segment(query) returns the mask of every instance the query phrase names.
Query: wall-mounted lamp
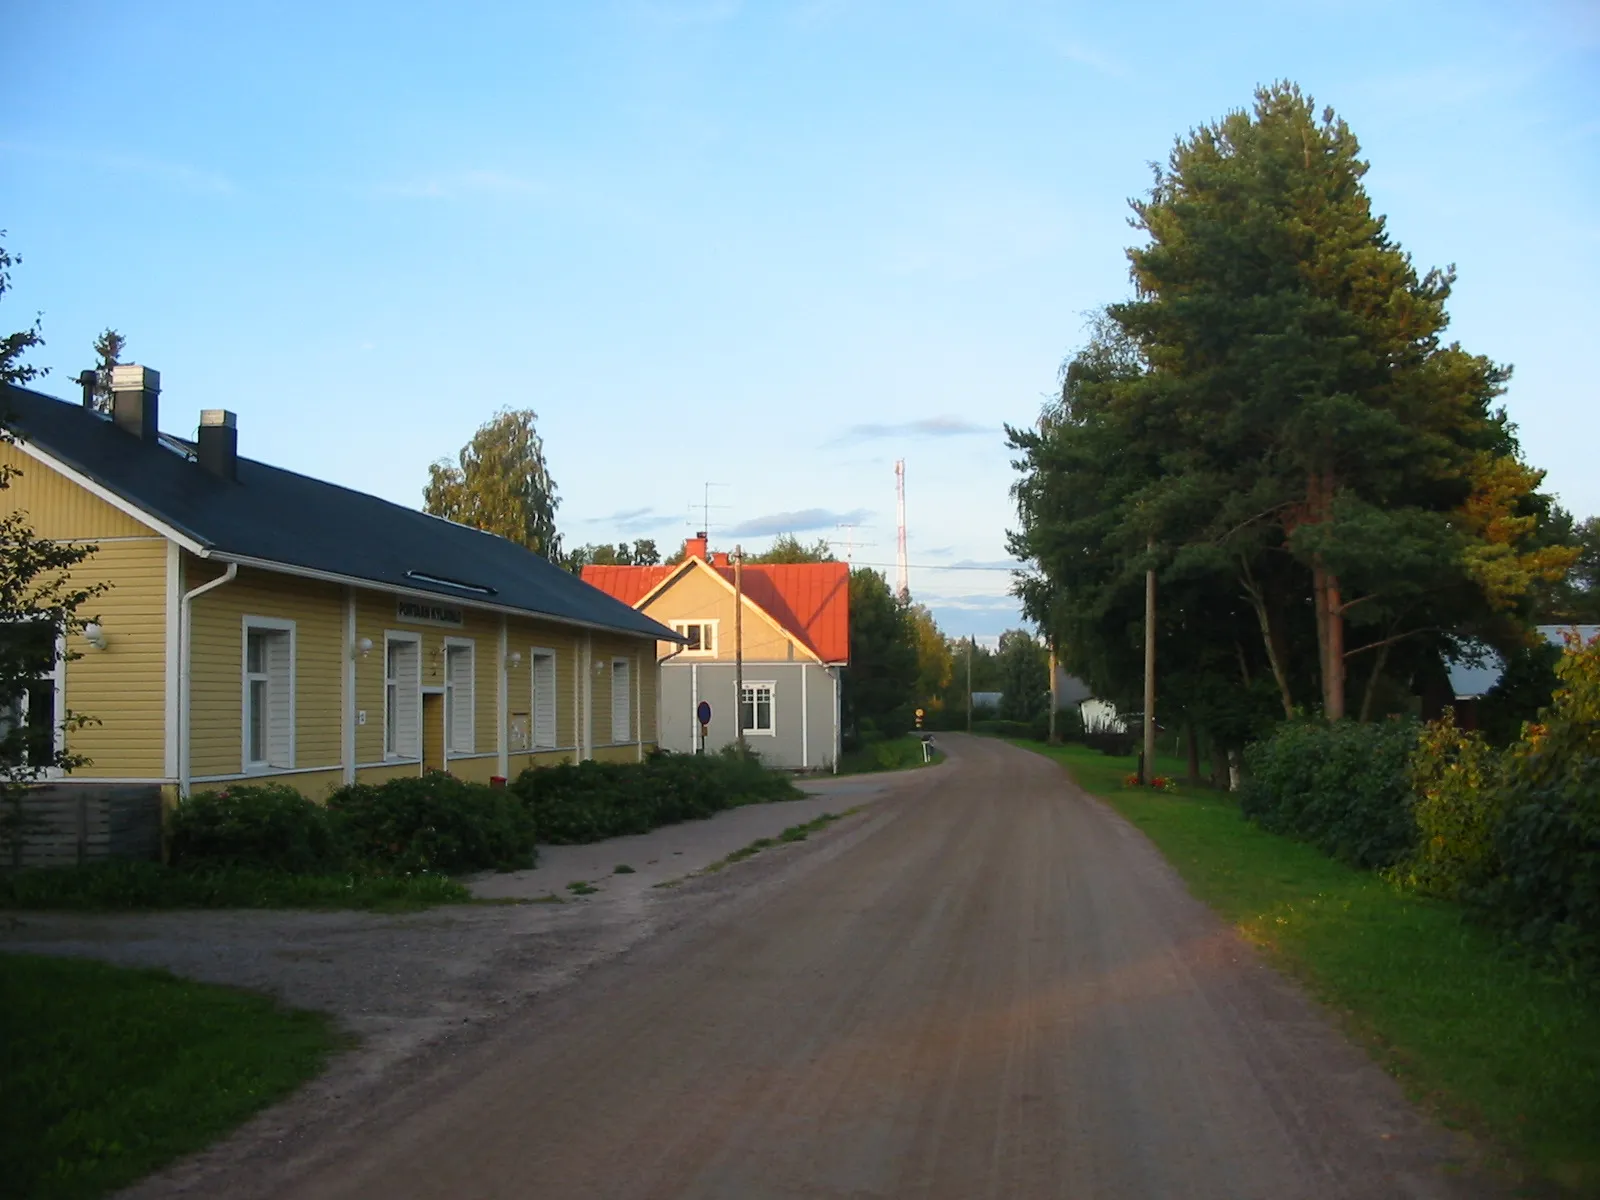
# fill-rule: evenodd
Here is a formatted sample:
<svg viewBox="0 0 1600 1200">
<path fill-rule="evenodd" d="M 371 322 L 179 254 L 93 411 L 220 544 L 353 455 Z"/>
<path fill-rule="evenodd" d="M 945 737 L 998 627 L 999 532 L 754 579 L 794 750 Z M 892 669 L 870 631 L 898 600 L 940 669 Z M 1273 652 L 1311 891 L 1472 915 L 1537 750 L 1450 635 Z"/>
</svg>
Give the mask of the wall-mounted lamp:
<svg viewBox="0 0 1600 1200">
<path fill-rule="evenodd" d="M 106 650 L 108 643 L 102 625 L 98 622 L 88 622 L 83 629 L 83 635 L 86 641 L 96 650 Z"/>
<path fill-rule="evenodd" d="M 373 647 L 373 643 L 371 639 L 366 637 L 362 637 L 355 642 L 354 648 L 357 654 L 363 658 L 367 657 L 370 653 Z"/>
<path fill-rule="evenodd" d="M 597 660 L 594 665 L 594 667 L 596 674 L 603 674 L 607 668 L 607 664 L 606 660 Z"/>
<path fill-rule="evenodd" d="M 513 670 L 518 668 L 522 660 L 522 654 L 518 651 L 512 651 L 507 657 L 506 663 L 508 668 Z"/>
</svg>

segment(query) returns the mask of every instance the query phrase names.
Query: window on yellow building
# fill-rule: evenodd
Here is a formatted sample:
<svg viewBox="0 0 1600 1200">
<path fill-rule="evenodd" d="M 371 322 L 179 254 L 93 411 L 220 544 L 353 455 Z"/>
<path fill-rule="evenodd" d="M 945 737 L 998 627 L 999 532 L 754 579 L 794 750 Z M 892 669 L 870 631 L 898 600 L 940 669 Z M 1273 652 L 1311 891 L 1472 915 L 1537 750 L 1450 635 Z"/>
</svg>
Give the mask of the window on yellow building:
<svg viewBox="0 0 1600 1200">
<path fill-rule="evenodd" d="M 291 769 L 294 765 L 294 732 L 293 621 L 261 617 L 245 617 L 242 709 L 243 725 L 243 770 Z"/>
<path fill-rule="evenodd" d="M 420 756 L 420 644 L 415 635 L 391 634 L 386 638 L 385 655 L 385 757 L 390 758 L 414 758 Z"/>
</svg>

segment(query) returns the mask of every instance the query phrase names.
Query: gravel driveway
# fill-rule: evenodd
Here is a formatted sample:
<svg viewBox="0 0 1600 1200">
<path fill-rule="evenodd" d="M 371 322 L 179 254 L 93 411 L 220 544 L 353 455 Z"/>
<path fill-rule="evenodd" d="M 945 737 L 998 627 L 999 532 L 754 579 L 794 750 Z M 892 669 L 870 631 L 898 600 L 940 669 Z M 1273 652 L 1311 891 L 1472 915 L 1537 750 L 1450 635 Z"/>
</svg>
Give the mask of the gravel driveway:
<svg viewBox="0 0 1600 1200">
<path fill-rule="evenodd" d="M 749 878 L 749 871 L 726 871 L 673 888 L 654 885 L 682 879 L 748 844 L 823 814 L 863 806 L 910 783 L 912 773 L 805 780 L 806 799 L 738 808 L 707 819 L 590 845 L 541 847 L 537 869 L 481 876 L 471 881 L 474 894 L 486 899 L 535 899 L 556 894 L 565 902 L 443 907 L 405 915 L 298 911 L 202 911 L 96 914 L 12 914 L 0 920 L 0 950 L 93 957 L 121 965 L 162 967 L 195 979 L 269 992 L 296 1006 L 331 1013 L 361 1041 L 333 1072 L 340 1084 L 348 1078 L 375 1080 L 396 1062 L 469 1026 L 485 1024 L 691 914 L 716 894 Z M 581 880 L 600 889 L 592 895 L 574 896 L 566 885 Z M 622 863 L 636 868 L 633 874 L 612 874 Z M 782 857 L 788 847 L 765 852 Z"/>
</svg>

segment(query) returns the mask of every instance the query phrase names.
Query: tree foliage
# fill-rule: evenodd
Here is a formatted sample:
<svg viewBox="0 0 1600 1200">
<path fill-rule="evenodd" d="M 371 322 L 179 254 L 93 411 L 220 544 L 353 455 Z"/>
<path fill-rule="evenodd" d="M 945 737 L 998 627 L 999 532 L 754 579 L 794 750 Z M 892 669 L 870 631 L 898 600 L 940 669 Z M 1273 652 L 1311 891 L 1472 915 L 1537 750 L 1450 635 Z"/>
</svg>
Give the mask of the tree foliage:
<svg viewBox="0 0 1600 1200">
<path fill-rule="evenodd" d="M 122 356 L 126 348 L 126 339 L 116 330 L 107 327 L 93 342 L 93 351 L 96 358 L 94 396 L 95 409 L 102 412 L 109 412 L 112 404 L 112 368 L 123 361 Z"/>
<path fill-rule="evenodd" d="M 44 344 L 41 332 L 41 317 L 37 315 L 29 328 L 0 337 L 0 383 L 24 385 L 46 374 L 48 370 L 22 361 L 28 350 Z M 11 287 L 11 269 L 21 264 L 21 258 L 10 253 L 3 242 L 6 232 L 0 229 L 0 299 Z"/>
<path fill-rule="evenodd" d="M 561 565 L 574 574 L 579 574 L 586 565 L 654 566 L 661 564 L 661 555 L 654 539 L 635 539 L 631 545 L 627 542 L 588 544 L 578 547 L 564 555 L 561 560 Z"/>
<path fill-rule="evenodd" d="M 70 642 L 91 618 L 82 614 L 83 607 L 106 590 L 105 585 L 76 579 L 73 571 L 95 553 L 94 545 L 38 538 L 24 512 L 13 509 L 0 518 L 0 804 L 0 842 L 8 844 L 27 833 L 21 801 L 27 786 L 48 772 L 71 770 L 89 760 L 71 750 L 66 735 L 92 722 L 90 717 L 58 708 L 54 677 L 61 662 L 79 657 Z M 0 338 L 0 386 L 27 383 L 43 372 L 22 361 L 24 353 L 42 342 L 37 322 L 29 329 Z M 0 299 L 9 287 L 9 268 L 18 262 L 0 245 Z M 8 488 L 21 473 L 14 465 L 0 465 L 0 491 Z M 0 444 L 15 441 L 4 412 L 0 412 Z"/>
<path fill-rule="evenodd" d="M 919 669 L 916 633 L 907 605 L 894 596 L 883 574 L 868 568 L 852 570 L 849 581 L 850 641 L 850 664 L 845 670 L 842 703 L 845 728 L 855 733 L 878 732 L 887 737 L 897 737 L 913 727 L 914 695 Z"/>
<path fill-rule="evenodd" d="M 535 427 L 537 415 L 533 410 L 503 410 L 479 429 L 459 454 L 455 464 L 444 458 L 430 465 L 423 501 L 427 512 L 507 538 L 554 561 L 560 560 L 560 540 L 555 528 L 555 513 L 560 501 L 545 459 L 543 443 Z"/>
<path fill-rule="evenodd" d="M 1550 501 L 1537 491 L 1543 474 L 1522 462 L 1513 430 L 1496 404 L 1510 371 L 1444 340 L 1453 271 L 1418 272 L 1370 206 L 1359 145 L 1346 124 L 1286 83 L 1258 91 L 1253 107 L 1180 137 L 1147 196 L 1133 201 L 1134 223 L 1148 239 L 1129 250 L 1135 297 L 1106 309 L 1062 374 L 1061 391 L 1034 428 L 1009 430 L 1021 477 L 1015 487 L 1020 523 L 1010 549 L 1035 566 L 1017 585 L 1028 616 L 1053 635 L 1065 665 L 1106 697 L 1134 704 L 1140 675 L 1144 571 L 1159 571 L 1158 661 L 1164 707 L 1204 726 L 1218 745 L 1238 747 L 1277 720 L 1314 705 L 1335 719 L 1352 707 L 1365 719 L 1395 707 L 1404 682 L 1434 671 L 1452 635 L 1473 634 L 1502 647 L 1521 641 L 1537 595 L 1561 576 L 1577 550 L 1548 537 Z M 1346 706 L 1352 682 L 1360 702 Z"/>
<path fill-rule="evenodd" d="M 838 561 L 827 539 L 820 538 L 809 546 L 801 542 L 793 533 L 778 535 L 767 551 L 747 557 L 746 562 L 764 564 L 790 564 L 827 562 Z"/>
<path fill-rule="evenodd" d="M 1028 723 L 1047 711 L 1050 691 L 1048 652 L 1036 637 L 1025 630 L 1015 629 L 1001 633 L 997 658 L 999 689 L 1002 693 L 999 714 L 1004 719 Z"/>
</svg>

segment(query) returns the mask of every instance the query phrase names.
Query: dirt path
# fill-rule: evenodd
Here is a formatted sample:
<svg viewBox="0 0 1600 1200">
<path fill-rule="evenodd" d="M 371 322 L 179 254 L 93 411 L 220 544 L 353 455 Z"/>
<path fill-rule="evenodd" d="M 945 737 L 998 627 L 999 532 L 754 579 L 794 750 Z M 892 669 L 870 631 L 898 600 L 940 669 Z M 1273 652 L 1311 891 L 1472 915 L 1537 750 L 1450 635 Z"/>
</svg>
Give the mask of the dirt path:
<svg viewBox="0 0 1600 1200">
<path fill-rule="evenodd" d="M 238 1142 L 192 1182 L 195 1194 L 310 1197 L 700 1197 L 1203 1198 L 1450 1197 L 1494 1194 L 1448 1166 L 1465 1147 L 1415 1116 L 1391 1081 L 1194 901 L 1143 838 L 1099 804 L 1075 792 L 1049 761 L 993 742 L 949 738 L 952 764 L 920 787 L 880 801 L 867 817 L 793 853 L 739 865 L 687 919 L 411 1073 L 404 1083 L 354 1105 L 329 1102 L 320 1122 Z M 139 1191 L 170 1195 L 179 1177 Z"/>
</svg>

